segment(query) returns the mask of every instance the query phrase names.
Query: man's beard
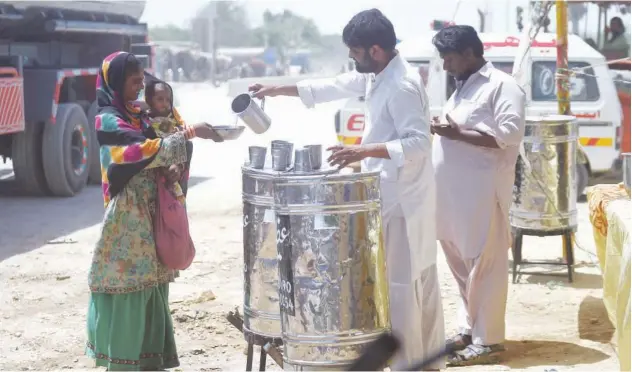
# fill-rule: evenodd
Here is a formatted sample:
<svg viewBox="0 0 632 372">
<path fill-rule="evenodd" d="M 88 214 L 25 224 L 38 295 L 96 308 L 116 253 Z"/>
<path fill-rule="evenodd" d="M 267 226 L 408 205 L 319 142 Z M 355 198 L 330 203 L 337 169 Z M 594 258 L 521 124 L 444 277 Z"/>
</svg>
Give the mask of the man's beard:
<svg viewBox="0 0 632 372">
<path fill-rule="evenodd" d="M 369 56 L 368 56 L 360 63 L 359 61 L 355 61 L 355 68 L 357 72 L 362 73 L 373 73 L 376 71 L 377 67 L 377 62 L 374 60 Z"/>
</svg>

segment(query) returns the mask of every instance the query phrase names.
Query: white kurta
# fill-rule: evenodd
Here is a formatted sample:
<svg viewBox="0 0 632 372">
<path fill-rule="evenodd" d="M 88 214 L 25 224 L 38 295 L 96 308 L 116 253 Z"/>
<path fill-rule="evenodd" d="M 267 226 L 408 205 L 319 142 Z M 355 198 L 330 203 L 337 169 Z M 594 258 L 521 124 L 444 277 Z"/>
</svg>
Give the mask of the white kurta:
<svg viewBox="0 0 632 372">
<path fill-rule="evenodd" d="M 488 63 L 458 88 L 446 105 L 443 115 L 448 114 L 464 129 L 476 130 L 493 136 L 500 148 L 486 148 L 438 136 L 433 140 L 433 160 L 437 185 L 437 237 L 443 246 L 448 263 L 458 282 L 463 299 L 460 321 L 463 333 L 472 334 L 476 344 L 492 344 L 504 341 L 504 320 L 507 286 L 507 251 L 510 246 L 509 210 L 511 202 L 516 162 L 525 127 L 525 94 L 512 77 Z"/>
<path fill-rule="evenodd" d="M 431 158 L 430 118 L 427 97 L 418 73 L 398 54 L 379 75 L 350 72 L 331 79 L 304 80 L 297 84 L 300 98 L 306 106 L 311 107 L 318 103 L 353 97 L 364 96 L 366 104 L 365 121 L 362 144 L 385 143 L 391 159 L 368 158 L 362 161 L 362 171 L 377 171 L 381 173 L 381 187 L 383 222 L 386 246 L 387 266 L 391 296 L 391 315 L 393 331 L 403 339 L 404 350 L 398 361 L 402 363 L 414 361 L 440 349 L 444 342 L 444 325 L 436 268 L 435 184 Z M 421 291 L 425 297 L 422 304 Z"/>
</svg>

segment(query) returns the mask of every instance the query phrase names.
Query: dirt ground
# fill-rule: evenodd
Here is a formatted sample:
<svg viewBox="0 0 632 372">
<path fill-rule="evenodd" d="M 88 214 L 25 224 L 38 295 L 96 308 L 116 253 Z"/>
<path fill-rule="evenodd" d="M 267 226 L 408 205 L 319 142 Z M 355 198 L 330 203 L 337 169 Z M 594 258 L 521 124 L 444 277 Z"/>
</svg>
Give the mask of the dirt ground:
<svg viewBox="0 0 632 372">
<path fill-rule="evenodd" d="M 98 235 L 98 225 L 45 243 L 31 251 L 4 259 L 0 264 L 0 340 L 0 370 L 43 370 L 93 367 L 91 361 L 83 355 L 85 317 L 88 294 L 86 283 L 87 269 L 93 245 Z M 547 368 L 577 370 L 616 370 L 618 366 L 611 341 L 613 333 L 601 300 L 601 279 L 585 253 L 577 250 L 578 261 L 574 283 L 570 286 L 563 277 L 521 276 L 520 283 L 510 286 L 507 319 L 508 340 L 507 349 L 499 365 L 460 368 L 466 370 L 542 369 Z M 198 250 L 196 261 L 172 287 L 171 306 L 175 322 L 177 339 L 183 370 L 237 370 L 245 368 L 244 341 L 241 334 L 223 318 L 226 313 L 241 305 L 242 293 L 241 213 L 238 208 L 219 215 L 206 215 L 198 210 L 191 213 L 192 231 Z M 458 299 L 457 290 L 441 256 L 439 264 L 448 333 L 455 329 L 455 316 Z M 525 250 L 529 256 L 540 258 L 553 257 L 561 250 L 559 239 L 545 239 L 527 238 Z M 34 235 L 22 241 L 3 237 L 2 247 L 31 242 L 38 238 Z M 579 234 L 578 239 L 583 247 L 590 249 L 590 234 Z M 584 217 L 580 232 L 588 229 Z M 269 369 L 279 369 L 271 364 Z"/>
<path fill-rule="evenodd" d="M 15 197 L 10 183 L 0 182 L 0 350 L 0 370 L 33 370 L 92 369 L 94 363 L 83 355 L 85 339 L 85 317 L 88 299 L 87 271 L 103 214 L 100 187 L 91 187 L 74 198 L 66 199 Z M 242 158 L 233 154 L 247 154 L 246 147 L 256 140 L 247 138 L 221 147 L 196 142 L 188 204 L 193 238 L 197 248 L 196 260 L 171 287 L 171 303 L 182 370 L 245 370 L 244 337 L 224 319 L 226 313 L 242 305 L 242 243 L 239 166 Z M 608 320 L 602 301 L 601 277 L 595 263 L 593 239 L 585 202 L 578 205 L 579 227 L 577 239 L 575 282 L 569 285 L 565 277 L 522 275 L 518 284 L 510 284 L 507 314 L 507 349 L 498 365 L 463 367 L 463 371 L 518 370 L 618 370 L 618 363 L 612 341 L 614 330 Z M 320 126 L 330 131 L 321 133 L 307 131 L 296 123 L 295 116 L 307 117 L 303 111 L 290 112 L 284 100 L 268 103 L 273 116 L 276 109 L 285 111 L 287 122 L 277 118 L 270 136 L 283 139 L 279 134 L 327 144 L 326 138 L 334 138 L 332 126 Z M 448 335 L 455 331 L 458 292 L 441 253 L 438 259 Z M 555 259 L 561 256 L 561 238 L 525 238 L 524 254 L 526 258 Z M 309 114 L 312 121 L 331 121 L 334 112 L 325 110 Z M 192 121 L 202 116 L 184 106 L 180 111 Z M 196 88 L 180 99 L 187 102 L 200 92 Z M 0 180 L 8 169 L 0 165 Z M 269 363 L 269 369 L 278 370 L 278 366 Z"/>
</svg>

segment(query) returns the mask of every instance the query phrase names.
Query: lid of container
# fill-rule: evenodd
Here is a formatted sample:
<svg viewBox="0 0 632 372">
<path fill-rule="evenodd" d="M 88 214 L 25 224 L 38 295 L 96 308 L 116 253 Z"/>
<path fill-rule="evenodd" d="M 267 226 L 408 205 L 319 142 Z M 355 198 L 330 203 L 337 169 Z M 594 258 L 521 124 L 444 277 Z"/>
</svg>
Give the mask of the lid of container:
<svg viewBox="0 0 632 372">
<path fill-rule="evenodd" d="M 577 117 L 570 115 L 548 114 L 546 115 L 541 115 L 537 116 L 533 115 L 526 117 L 526 122 L 535 123 L 541 122 L 543 123 L 547 122 L 548 123 L 555 123 L 575 121 Z"/>
</svg>

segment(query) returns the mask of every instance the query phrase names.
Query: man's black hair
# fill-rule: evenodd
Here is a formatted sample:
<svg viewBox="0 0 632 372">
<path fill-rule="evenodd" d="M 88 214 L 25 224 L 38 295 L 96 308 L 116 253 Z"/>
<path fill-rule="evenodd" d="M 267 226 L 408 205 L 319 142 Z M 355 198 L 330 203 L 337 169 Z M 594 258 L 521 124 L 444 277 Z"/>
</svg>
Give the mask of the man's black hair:
<svg viewBox="0 0 632 372">
<path fill-rule="evenodd" d="M 484 49 L 483 44 L 474 28 L 468 25 L 455 25 L 443 28 L 434 36 L 432 42 L 437 49 L 441 54 L 454 53 L 463 54 L 470 47 L 475 57 L 482 57 Z"/>
<path fill-rule="evenodd" d="M 623 22 L 621 18 L 617 16 L 616 16 L 612 18 L 611 17 L 610 23 L 614 22 L 618 24 L 622 31 L 623 32 L 625 32 L 625 28 L 626 29 Z"/>
<path fill-rule="evenodd" d="M 344 44 L 351 48 L 355 48 L 360 47 L 364 49 L 368 49 L 373 46 L 376 45 L 386 51 L 394 51 L 397 41 L 393 25 L 389 19 L 385 16 L 376 8 L 363 11 L 354 16 L 345 27 L 342 35 Z"/>
</svg>

